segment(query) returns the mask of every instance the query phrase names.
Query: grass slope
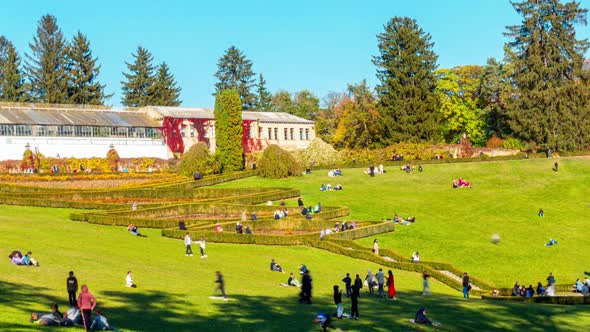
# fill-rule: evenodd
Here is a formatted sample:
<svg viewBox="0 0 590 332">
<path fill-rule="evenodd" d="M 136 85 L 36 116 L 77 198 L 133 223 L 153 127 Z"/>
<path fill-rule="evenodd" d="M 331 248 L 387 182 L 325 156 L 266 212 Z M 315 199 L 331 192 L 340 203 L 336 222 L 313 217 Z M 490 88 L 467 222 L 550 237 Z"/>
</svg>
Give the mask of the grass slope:
<svg viewBox="0 0 590 332">
<path fill-rule="evenodd" d="M 0 252 L 5 258 L 0 267 L 0 331 L 38 331 L 41 327 L 28 323 L 30 311 L 44 312 L 53 301 L 66 308 L 65 279 L 69 270 L 74 270 L 81 284 L 88 284 L 112 324 L 127 331 L 318 331 L 311 321 L 317 311 L 333 312 L 331 289 L 347 272 L 365 274 L 368 268 L 377 270 L 378 266 L 306 247 L 278 247 L 207 244 L 208 259 L 185 257 L 182 242 L 161 237 L 158 230 L 145 230 L 147 238 L 131 237 L 123 227 L 108 227 L 68 221 L 69 210 L 7 206 L 0 206 Z M 415 328 L 407 322 L 421 305 L 427 306 L 430 317 L 443 322 L 442 331 L 500 331 L 505 329 L 539 331 L 579 331 L 590 322 L 590 308 L 574 306 L 533 305 L 489 302 L 473 299 L 465 302 L 456 291 L 436 282 L 431 282 L 435 296 L 425 298 L 420 295 L 421 280 L 418 274 L 394 270 L 400 301 L 385 301 L 363 295 L 360 301 L 361 320 L 357 321 L 345 320 L 336 322 L 337 327 L 345 331 L 406 331 Z M 302 261 L 311 269 L 314 280 L 314 305 L 308 306 L 297 305 L 297 289 L 279 286 L 289 275 L 267 271 L 272 256 L 289 271 L 294 271 Z M 8 261 L 7 254 L 15 248 L 32 251 L 41 264 L 41 268 L 12 266 Z M 217 269 L 224 272 L 230 301 L 224 302 L 209 299 L 214 287 L 214 273 Z M 133 270 L 138 289 L 124 288 L 124 277 L 128 270 Z M 47 331 L 67 331 L 71 329 L 48 327 Z M 350 312 L 350 302 L 344 300 L 345 310 Z"/>
<path fill-rule="evenodd" d="M 359 169 L 345 169 L 343 178 L 329 178 L 326 171 L 316 171 L 311 175 L 283 180 L 250 178 L 220 185 L 225 187 L 279 186 L 300 188 L 306 205 L 315 205 L 319 200 L 324 205 L 342 205 L 350 207 L 352 219 L 377 219 L 390 218 L 397 212 L 401 217 L 416 216 L 418 221 L 414 225 L 397 227 L 394 233 L 378 236 L 381 248 L 392 248 L 409 258 L 414 251 L 419 251 L 423 260 L 445 261 L 503 287 L 511 287 L 516 280 L 529 284 L 544 281 L 549 272 L 553 272 L 559 283 L 572 283 L 590 269 L 584 262 L 590 246 L 587 233 L 587 221 L 590 216 L 590 159 L 560 159 L 559 175 L 550 170 L 555 160 L 531 160 L 479 163 L 426 165 L 423 173 L 408 174 L 389 167 L 387 174 L 370 178 Z M 473 189 L 451 189 L 452 179 L 462 177 L 473 183 Z M 342 183 L 344 191 L 319 192 L 320 184 L 329 182 L 333 184 Z M 502 239 L 499 245 L 490 244 L 490 236 L 498 232 Z M 551 237 L 559 241 L 559 245 L 552 247 L 543 246 Z M 545 218 L 536 217 L 539 207 L 545 210 Z M 370 245 L 374 239 L 360 240 L 363 244 Z"/>
</svg>

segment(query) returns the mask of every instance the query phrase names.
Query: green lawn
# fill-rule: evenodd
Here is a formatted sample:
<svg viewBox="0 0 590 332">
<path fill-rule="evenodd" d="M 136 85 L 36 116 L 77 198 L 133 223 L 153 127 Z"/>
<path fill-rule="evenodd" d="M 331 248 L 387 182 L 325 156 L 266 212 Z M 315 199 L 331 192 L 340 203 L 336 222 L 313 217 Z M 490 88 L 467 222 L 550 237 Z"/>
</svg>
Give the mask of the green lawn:
<svg viewBox="0 0 590 332">
<path fill-rule="evenodd" d="M 41 264 L 40 268 L 12 266 L 7 259 L 0 266 L 0 331 L 36 331 L 38 326 L 27 323 L 30 311 L 44 311 L 51 302 L 66 305 L 65 279 L 69 270 L 74 270 L 80 282 L 88 284 L 113 324 L 125 330 L 146 331 L 316 331 L 311 321 L 316 311 L 332 312 L 331 286 L 340 280 L 346 272 L 364 274 L 368 268 L 379 268 L 368 263 L 305 247 L 278 247 L 207 244 L 208 258 L 184 257 L 181 241 L 162 238 L 157 230 L 147 230 L 147 239 L 129 236 L 124 228 L 100 226 L 68 221 L 69 210 L 5 206 L 0 206 L 0 251 L 5 254 L 15 248 L 32 251 Z M 394 270 L 400 301 L 382 301 L 366 296 L 361 297 L 361 321 L 336 321 L 338 328 L 347 331 L 371 331 L 412 330 L 408 321 L 420 305 L 425 305 L 432 318 L 443 321 L 443 331 L 476 330 L 528 329 L 532 331 L 578 330 L 590 321 L 589 307 L 510 304 L 490 302 L 474 299 L 465 302 L 456 291 L 436 282 L 431 282 L 435 295 L 426 299 L 420 295 L 421 284 L 420 275 Z M 297 305 L 297 290 L 277 285 L 286 280 L 287 274 L 268 272 L 268 263 L 273 256 L 288 270 L 294 270 L 303 261 L 311 268 L 314 279 L 315 299 L 313 306 Z M 217 269 L 225 272 L 229 302 L 221 302 L 208 299 L 213 290 L 214 273 Z M 124 288 L 124 277 L 128 269 L 134 271 L 138 289 Z M 350 311 L 350 303 L 345 299 L 345 310 Z M 46 330 L 61 330 L 53 327 Z"/>
<path fill-rule="evenodd" d="M 423 173 L 415 172 L 411 174 L 389 167 L 385 175 L 370 178 L 359 169 L 345 169 L 343 177 L 329 178 L 326 171 L 317 171 L 310 175 L 278 181 L 253 177 L 221 185 L 225 187 L 279 186 L 300 188 L 306 205 L 316 204 L 349 206 L 351 213 L 350 219 L 377 219 L 390 218 L 397 212 L 401 217 L 416 216 L 417 222 L 410 226 L 399 226 L 394 233 L 378 236 L 381 248 L 391 248 L 408 257 L 415 251 L 419 251 L 422 259 L 447 262 L 496 284 L 500 287 L 511 287 L 516 280 L 529 284 L 544 281 L 549 272 L 553 272 L 559 283 L 572 283 L 590 269 L 587 260 L 590 244 L 588 240 L 588 221 L 590 217 L 590 159 L 560 159 L 559 175 L 551 171 L 554 161 L 545 159 L 501 162 L 426 165 Z M 472 182 L 473 188 L 451 189 L 452 179 L 461 177 Z M 343 191 L 319 192 L 320 184 L 327 183 L 342 183 Z M 501 242 L 496 246 L 490 242 L 493 233 L 501 234 Z M 551 237 L 560 244 L 551 248 L 543 246 Z M 360 240 L 364 245 L 371 245 L 373 238 Z M 537 216 L 540 207 L 545 211 L 544 219 Z"/>
</svg>

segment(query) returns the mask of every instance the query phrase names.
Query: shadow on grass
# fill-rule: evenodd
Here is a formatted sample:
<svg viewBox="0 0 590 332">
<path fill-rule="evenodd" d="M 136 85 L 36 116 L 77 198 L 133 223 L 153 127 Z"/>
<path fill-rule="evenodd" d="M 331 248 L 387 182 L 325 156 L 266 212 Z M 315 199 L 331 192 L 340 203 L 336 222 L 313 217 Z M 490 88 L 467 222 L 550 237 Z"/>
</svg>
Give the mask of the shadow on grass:
<svg viewBox="0 0 590 332">
<path fill-rule="evenodd" d="M 103 292 L 100 296 L 120 305 L 116 307 L 102 307 L 111 324 L 125 331 L 269 331 L 318 331 L 319 327 L 311 322 L 317 312 L 334 313 L 335 309 L 331 297 L 314 298 L 314 305 L 299 305 L 296 296 L 284 298 L 261 296 L 230 295 L 228 302 L 203 298 L 204 303 L 188 303 L 183 294 L 173 294 L 156 291 L 141 291 L 133 292 L 113 291 Z M 441 296 L 422 297 L 419 292 L 399 292 L 397 301 L 385 300 L 363 293 L 360 299 L 360 320 L 334 320 L 335 327 L 342 331 L 413 331 L 417 330 L 438 331 L 573 331 L 580 330 L 580 326 L 569 325 L 579 317 L 586 322 L 590 317 L 590 309 L 580 306 L 560 306 L 519 303 L 499 303 L 474 299 L 466 300 L 457 297 Z M 44 309 L 54 302 L 64 305 L 65 300 L 46 295 L 48 288 L 34 287 L 0 281 L 0 307 L 11 308 L 13 314 L 23 315 L 22 319 L 0 319 L 0 331 L 37 331 L 39 326 L 27 325 L 28 313 L 37 308 Z M 420 326 L 409 323 L 420 306 L 426 307 L 429 317 L 444 324 L 438 328 Z M 350 313 L 350 301 L 344 298 L 344 311 Z M 69 329 L 51 327 L 43 330 L 64 331 Z"/>
</svg>

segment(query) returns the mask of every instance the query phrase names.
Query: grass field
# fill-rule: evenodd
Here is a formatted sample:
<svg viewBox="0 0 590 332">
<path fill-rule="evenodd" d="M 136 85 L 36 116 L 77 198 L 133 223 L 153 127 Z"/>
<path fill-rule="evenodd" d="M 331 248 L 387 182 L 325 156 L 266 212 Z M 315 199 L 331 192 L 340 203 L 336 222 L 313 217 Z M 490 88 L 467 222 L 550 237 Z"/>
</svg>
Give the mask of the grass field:
<svg viewBox="0 0 590 332">
<path fill-rule="evenodd" d="M 143 230 L 148 238 L 130 237 L 125 228 L 101 226 L 69 221 L 68 216 L 72 210 L 6 206 L 0 206 L 0 252 L 5 258 L 0 267 L 0 331 L 36 331 L 40 328 L 27 322 L 31 311 L 47 312 L 50 303 L 57 302 L 65 309 L 67 301 L 65 282 L 68 271 L 74 270 L 81 284 L 88 284 L 112 325 L 127 331 L 318 331 L 311 321 L 317 311 L 334 312 L 331 286 L 339 283 L 346 273 L 365 275 L 368 268 L 376 271 L 379 267 L 371 263 L 305 247 L 251 246 L 207 243 L 208 258 L 185 257 L 182 241 L 160 237 L 160 230 Z M 229 183 L 222 186 L 280 186 L 301 188 L 306 204 L 345 205 L 351 208 L 353 218 L 389 218 L 396 210 L 401 216 L 416 215 L 417 223 L 379 237 L 382 247 L 391 247 L 407 255 L 418 249 L 424 258 L 449 262 L 502 286 L 511 286 L 512 280 L 544 279 L 551 270 L 562 284 L 583 272 L 588 245 L 583 233 L 588 214 L 587 209 L 589 160 L 561 160 L 560 174 L 552 174 L 550 161 L 536 161 L 428 166 L 424 173 L 408 175 L 394 170 L 372 180 L 358 170 L 346 170 L 343 178 L 329 179 L 322 170 L 310 176 L 280 181 L 251 178 Z M 408 331 L 417 328 L 408 322 L 420 306 L 426 306 L 429 316 L 443 323 L 440 331 L 584 331 L 590 324 L 590 307 L 505 303 L 476 299 L 464 300 L 458 292 L 432 280 L 433 297 L 421 297 L 421 276 L 411 272 L 394 271 L 399 301 L 385 301 L 363 295 L 360 300 L 361 319 L 337 321 L 335 326 L 344 331 Z M 309 267 L 314 280 L 314 305 L 306 306 L 297 304 L 297 289 L 279 286 L 289 275 L 269 272 L 269 261 L 274 257 L 288 271 L 294 271 L 301 262 Z M 31 250 L 41 264 L 40 268 L 12 266 L 6 256 L 12 249 Z M 210 300 L 214 287 L 214 273 L 218 269 L 225 274 L 229 302 Z M 345 187 L 343 192 L 319 193 L 320 183 L 337 180 Z M 450 190 L 450 180 L 460 176 L 472 181 L 474 189 Z M 134 272 L 137 289 L 125 288 L 124 283 L 127 270 Z M 502 242 L 494 247 L 488 238 L 493 231 L 502 234 Z M 551 249 L 542 245 L 550 236 L 561 243 Z M 543 207 L 547 216 L 541 221 L 535 216 L 539 207 Z M 350 312 L 350 301 L 344 300 L 345 311 Z M 50 327 L 52 331 L 68 330 Z"/>
<path fill-rule="evenodd" d="M 561 159 L 558 174 L 551 171 L 554 160 L 532 160 L 497 162 L 426 165 L 423 173 L 416 172 L 409 174 L 389 167 L 387 174 L 371 178 L 359 169 L 345 169 L 343 177 L 329 178 L 326 171 L 317 171 L 310 175 L 278 181 L 258 178 L 249 178 L 219 185 L 224 187 L 279 186 L 300 188 L 306 205 L 315 205 L 319 200 L 324 205 L 347 205 L 351 211 L 350 219 L 374 219 L 392 218 L 395 212 L 401 217 L 416 216 L 417 222 L 410 226 L 398 226 L 395 232 L 378 236 L 381 248 L 391 248 L 408 257 L 415 251 L 419 251 L 423 260 L 448 262 L 501 287 L 511 287 L 516 280 L 529 284 L 544 281 L 549 272 L 553 272 L 559 283 L 572 283 L 590 269 L 586 257 L 590 247 L 587 230 L 590 217 L 590 159 Z M 452 179 L 461 177 L 472 182 L 473 188 L 451 189 Z M 343 191 L 319 192 L 320 185 L 327 182 L 343 184 Z M 490 240 L 493 233 L 501 234 L 501 242 L 494 246 Z M 558 246 L 544 247 L 551 237 L 559 242 Z M 539 208 L 544 208 L 545 217 L 540 219 L 537 215 Z M 371 245 L 373 237 L 359 241 L 366 245 Z"/>
</svg>

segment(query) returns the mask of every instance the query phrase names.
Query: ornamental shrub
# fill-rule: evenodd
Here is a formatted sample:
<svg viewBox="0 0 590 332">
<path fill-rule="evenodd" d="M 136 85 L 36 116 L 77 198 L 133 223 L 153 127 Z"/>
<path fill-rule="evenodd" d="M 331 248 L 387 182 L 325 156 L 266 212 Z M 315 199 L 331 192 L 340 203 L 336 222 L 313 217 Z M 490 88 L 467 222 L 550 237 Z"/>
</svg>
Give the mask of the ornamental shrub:
<svg viewBox="0 0 590 332">
<path fill-rule="evenodd" d="M 312 163 L 316 166 L 328 166 L 337 165 L 340 161 L 340 153 L 331 145 L 325 142 L 319 138 L 315 138 L 305 150 L 297 151 L 293 152 L 296 159 L 303 165 L 311 165 Z"/>
<path fill-rule="evenodd" d="M 495 135 L 497 134 L 493 134 L 486 143 L 485 146 L 488 148 L 499 148 L 503 146 L 504 142 L 505 141 L 500 138 Z"/>
<path fill-rule="evenodd" d="M 503 148 L 508 149 L 513 149 L 520 150 L 524 149 L 524 144 L 519 140 L 515 138 L 511 137 L 505 140 L 503 144 Z"/>
<path fill-rule="evenodd" d="M 109 165 L 111 171 L 117 171 L 118 166 L 120 159 L 120 158 L 117 151 L 113 148 L 112 148 L 108 151 L 107 156 L 107 158 Z"/>
<path fill-rule="evenodd" d="M 299 162 L 288 152 L 275 145 L 271 145 L 265 149 L 258 165 L 257 173 L 259 176 L 278 179 L 281 178 L 285 178 L 291 176 L 299 176 L 303 173 L 303 168 Z"/>
<path fill-rule="evenodd" d="M 217 173 L 219 167 L 214 168 L 215 161 L 213 156 L 209 153 L 208 145 L 204 142 L 200 142 L 190 147 L 188 151 L 183 156 L 177 170 L 178 173 L 185 176 L 192 176 L 196 172 L 206 175 Z"/>
<path fill-rule="evenodd" d="M 24 151 L 23 158 L 20 165 L 20 166 L 22 170 L 33 169 L 35 165 L 35 162 L 33 152 L 28 148 Z"/>
</svg>

